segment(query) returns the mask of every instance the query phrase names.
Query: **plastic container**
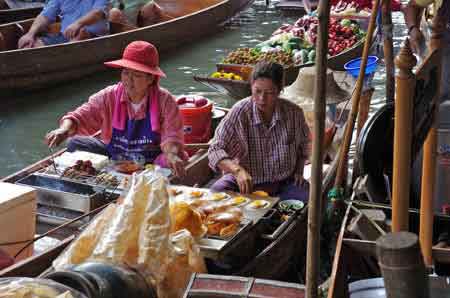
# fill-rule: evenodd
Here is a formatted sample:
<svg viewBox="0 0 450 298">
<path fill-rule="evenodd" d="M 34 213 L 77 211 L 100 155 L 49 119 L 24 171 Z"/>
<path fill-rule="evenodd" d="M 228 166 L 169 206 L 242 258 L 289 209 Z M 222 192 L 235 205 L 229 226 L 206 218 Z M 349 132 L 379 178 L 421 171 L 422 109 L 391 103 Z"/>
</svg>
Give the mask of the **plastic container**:
<svg viewBox="0 0 450 298">
<path fill-rule="evenodd" d="M 357 58 L 351 60 L 344 65 L 344 69 L 355 78 L 357 78 L 359 74 L 361 63 L 362 58 Z M 374 73 L 377 67 L 379 58 L 376 56 L 368 56 L 367 64 L 366 66 L 365 75 L 368 76 Z"/>
<path fill-rule="evenodd" d="M 180 96 L 177 100 L 181 115 L 183 119 L 184 139 L 185 143 L 207 143 L 211 137 L 212 109 L 213 105 L 211 101 L 203 97 L 197 96 Z"/>
<path fill-rule="evenodd" d="M 366 65 L 364 81 L 363 90 L 367 90 L 367 89 L 371 88 L 371 83 L 377 67 L 379 58 L 376 56 L 368 56 L 367 65 Z M 356 80 L 358 78 L 361 65 L 361 62 L 362 58 L 357 58 L 352 60 L 351 60 L 344 65 L 344 69 Z"/>
</svg>

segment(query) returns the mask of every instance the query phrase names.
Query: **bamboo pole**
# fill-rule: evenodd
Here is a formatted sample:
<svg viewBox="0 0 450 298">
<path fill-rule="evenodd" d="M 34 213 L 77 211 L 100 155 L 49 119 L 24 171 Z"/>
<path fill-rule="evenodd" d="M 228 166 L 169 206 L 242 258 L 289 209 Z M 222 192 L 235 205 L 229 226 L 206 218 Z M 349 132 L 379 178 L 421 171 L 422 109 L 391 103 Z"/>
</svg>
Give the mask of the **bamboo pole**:
<svg viewBox="0 0 450 298">
<path fill-rule="evenodd" d="M 439 112 L 439 97 L 434 110 L 434 118 L 432 126 L 428 134 L 424 144 L 423 159 L 421 190 L 420 224 L 419 234 L 422 252 L 425 264 L 429 267 L 433 265 L 432 254 L 433 220 L 434 214 L 433 205 L 436 177 L 437 131 L 437 120 Z M 441 40 L 445 25 L 440 18 L 436 17 L 433 20 L 431 41 L 430 42 L 430 51 L 441 49 Z M 441 67 L 439 67 L 439 76 L 438 80 L 440 84 Z M 439 61 L 443 60 L 441 55 L 438 60 Z"/>
<path fill-rule="evenodd" d="M 393 29 L 391 9 L 391 0 L 382 0 L 382 22 L 383 42 L 383 46 L 384 58 L 386 73 L 386 82 L 385 86 L 386 90 L 386 101 L 390 102 L 394 101 L 395 93 L 395 69 L 393 55 Z"/>
<path fill-rule="evenodd" d="M 395 61 L 396 65 L 399 70 L 396 80 L 395 109 L 394 136 L 393 180 L 392 205 L 392 232 L 408 231 L 408 211 L 410 195 L 411 156 L 412 132 L 413 102 L 416 79 L 411 69 L 416 65 L 416 59 L 413 55 L 408 38 L 405 43 Z"/>
<path fill-rule="evenodd" d="M 340 152 L 339 160 L 339 164 L 336 177 L 334 187 L 341 187 L 346 172 L 347 156 L 349 150 L 350 144 L 352 138 L 355 121 L 357 116 L 360 98 L 362 90 L 366 67 L 371 43 L 376 24 L 376 19 L 378 11 L 380 0 L 374 0 L 373 7 L 370 20 L 363 51 L 361 66 L 353 95 L 352 96 L 352 108 L 347 122 L 343 141 L 341 145 L 342 149 Z"/>
<path fill-rule="evenodd" d="M 316 44 L 317 54 L 315 63 L 316 67 L 316 71 L 314 99 L 314 135 L 312 147 L 312 168 L 310 194 L 309 193 L 308 226 L 306 272 L 306 296 L 309 298 L 317 298 L 319 294 L 318 291 L 319 262 L 320 254 L 320 231 L 322 186 L 322 169 L 324 150 L 323 142 L 324 138 L 326 105 L 326 80 L 327 64 L 328 42 L 328 30 L 329 24 L 330 0 L 320 0 L 318 8 L 318 18 L 319 22 L 317 43 Z"/>
</svg>

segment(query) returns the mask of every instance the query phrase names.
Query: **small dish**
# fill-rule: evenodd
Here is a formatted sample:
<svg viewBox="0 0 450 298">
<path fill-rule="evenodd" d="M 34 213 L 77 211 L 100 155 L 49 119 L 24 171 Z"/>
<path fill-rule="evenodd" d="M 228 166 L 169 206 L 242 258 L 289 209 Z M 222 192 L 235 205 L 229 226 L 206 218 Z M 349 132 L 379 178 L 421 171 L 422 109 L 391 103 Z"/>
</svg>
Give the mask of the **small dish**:
<svg viewBox="0 0 450 298">
<path fill-rule="evenodd" d="M 264 209 L 270 206 L 270 202 L 265 200 L 255 200 L 253 201 L 247 205 L 246 206 L 247 209 L 256 210 Z"/>
<path fill-rule="evenodd" d="M 278 205 L 281 212 L 289 213 L 294 212 L 303 208 L 305 204 L 304 203 L 303 201 L 292 199 L 288 200 L 280 201 Z"/>
<path fill-rule="evenodd" d="M 255 191 L 251 194 L 253 195 L 261 197 L 268 197 L 269 195 L 268 193 L 264 191 L 258 190 L 259 191 Z"/>
<path fill-rule="evenodd" d="M 209 198 L 210 200 L 215 201 L 221 201 L 227 199 L 231 198 L 229 197 L 231 196 L 223 192 L 215 192 L 217 193 L 212 193 Z"/>
<path fill-rule="evenodd" d="M 235 207 L 241 206 L 247 204 L 250 200 L 251 199 L 241 196 L 236 196 L 231 199 L 231 202 L 232 206 L 237 206 Z"/>
</svg>

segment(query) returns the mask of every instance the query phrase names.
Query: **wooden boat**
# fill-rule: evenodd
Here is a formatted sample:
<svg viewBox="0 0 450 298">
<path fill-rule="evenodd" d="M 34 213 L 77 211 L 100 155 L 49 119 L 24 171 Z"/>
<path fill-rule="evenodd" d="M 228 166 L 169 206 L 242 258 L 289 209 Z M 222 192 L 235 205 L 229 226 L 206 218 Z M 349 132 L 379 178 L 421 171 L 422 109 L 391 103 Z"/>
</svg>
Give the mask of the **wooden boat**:
<svg viewBox="0 0 450 298">
<path fill-rule="evenodd" d="M 316 10 L 318 3 L 318 1 L 312 0 L 313 1 L 307 0 L 281 0 L 275 4 L 275 8 L 279 10 L 284 14 L 282 15 L 291 16 L 301 16 L 309 12 L 308 11 L 312 11 Z"/>
<path fill-rule="evenodd" d="M 44 5 L 44 1 L 35 1 L 31 2 L 27 1 L 11 0 L 0 0 L 0 24 L 2 24 L 19 21 L 27 19 L 36 17 L 42 10 Z"/>
<path fill-rule="evenodd" d="M 201 83 L 236 100 L 238 100 L 250 96 L 251 92 L 250 85 L 248 81 L 233 80 L 220 78 L 213 78 L 208 75 L 194 75 L 193 77 L 196 81 Z M 343 71 L 345 63 L 353 59 L 361 56 L 364 44 L 364 40 L 361 40 L 352 47 L 344 51 L 337 55 L 328 58 L 328 67 L 333 70 L 339 71 Z M 242 73 L 243 68 L 248 74 L 251 70 L 251 66 L 245 65 L 223 64 L 216 64 L 217 71 L 233 72 L 238 74 Z M 308 63 L 297 66 L 285 68 L 285 82 L 286 86 L 292 84 L 297 77 L 299 69 L 303 67 L 313 66 L 313 63 Z M 375 38 L 371 41 L 374 42 Z"/>
<path fill-rule="evenodd" d="M 307 208 L 303 208 L 283 224 L 274 230 L 266 227 L 268 219 L 261 221 L 251 229 L 246 232 L 245 240 L 240 241 L 228 250 L 227 257 L 238 258 L 241 266 L 235 267 L 230 271 L 224 272 L 224 274 L 249 276 L 253 276 L 261 278 L 282 279 L 293 270 L 293 260 L 297 261 L 296 266 L 302 267 L 304 263 L 304 254 L 306 238 L 306 228 Z M 60 232 L 61 242 L 57 245 L 39 254 L 23 260 L 0 272 L 0 277 L 17 276 L 23 276 L 34 277 L 40 274 L 50 267 L 52 262 L 59 254 L 74 238 L 77 226 L 67 227 L 67 228 Z M 207 150 L 202 149 L 190 158 L 189 164 L 186 168 L 188 174 L 182 179 L 171 179 L 171 183 L 190 186 L 207 184 L 215 175 L 208 166 Z M 47 167 L 51 161 L 49 157 L 17 173 L 3 179 L 2 181 L 12 183 L 40 169 Z M 42 233 L 43 224 L 38 221 L 38 227 Z M 279 264 L 277 266 L 267 267 L 268 263 Z M 264 236 L 259 237 L 262 232 Z"/>
<path fill-rule="evenodd" d="M 7 95 L 15 92 L 39 88 L 49 85 L 79 78 L 87 74 L 104 69 L 103 62 L 120 58 L 126 45 L 135 40 L 144 40 L 153 43 L 158 49 L 162 58 L 169 51 L 195 39 L 213 32 L 226 21 L 250 5 L 254 0 L 209 0 L 209 1 L 196 1 L 197 8 L 194 13 L 191 6 L 185 8 L 189 12 L 178 17 L 156 24 L 140 28 L 133 28 L 127 25 L 111 23 L 111 35 L 76 42 L 31 49 L 17 49 L 17 41 L 30 27 L 32 20 L 2 25 L 0 31 L 5 42 L 4 50 L 0 52 L 0 95 Z M 157 3 L 162 7 L 173 8 L 174 0 L 161 0 Z"/>
</svg>

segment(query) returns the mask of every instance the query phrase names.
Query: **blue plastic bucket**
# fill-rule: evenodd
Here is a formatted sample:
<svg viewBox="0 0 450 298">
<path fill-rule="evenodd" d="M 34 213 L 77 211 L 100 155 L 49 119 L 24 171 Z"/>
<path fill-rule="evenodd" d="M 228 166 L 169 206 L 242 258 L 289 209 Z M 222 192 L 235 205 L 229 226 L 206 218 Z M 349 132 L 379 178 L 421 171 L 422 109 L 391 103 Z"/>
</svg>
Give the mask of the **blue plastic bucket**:
<svg viewBox="0 0 450 298">
<path fill-rule="evenodd" d="M 357 78 L 359 74 L 361 63 L 362 58 L 357 58 L 352 60 L 351 60 L 344 65 L 344 69 L 355 78 Z M 367 65 L 366 64 L 365 75 L 369 76 L 374 73 L 377 67 L 379 58 L 376 56 L 368 56 Z"/>
</svg>

